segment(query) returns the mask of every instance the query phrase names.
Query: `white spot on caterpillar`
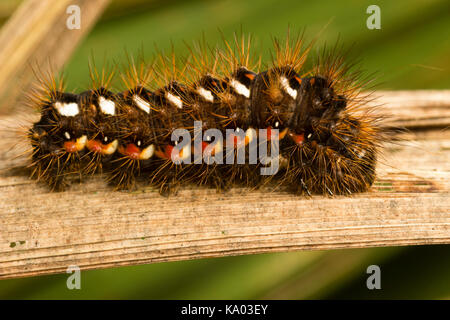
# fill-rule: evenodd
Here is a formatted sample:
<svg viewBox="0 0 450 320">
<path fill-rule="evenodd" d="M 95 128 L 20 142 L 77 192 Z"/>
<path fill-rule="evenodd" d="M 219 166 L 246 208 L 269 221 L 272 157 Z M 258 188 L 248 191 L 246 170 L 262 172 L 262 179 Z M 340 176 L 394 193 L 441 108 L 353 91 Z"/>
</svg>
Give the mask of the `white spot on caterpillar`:
<svg viewBox="0 0 450 320">
<path fill-rule="evenodd" d="M 146 160 L 152 157 L 154 153 L 155 149 L 155 147 L 152 143 L 151 145 L 142 150 L 139 156 L 139 160 Z"/>
<path fill-rule="evenodd" d="M 141 140 L 137 141 L 137 146 L 140 147 L 141 145 L 141 141 L 139 141 Z"/>
<path fill-rule="evenodd" d="M 106 99 L 102 96 L 99 97 L 99 103 L 98 101 L 101 110 L 104 114 L 113 115 L 115 115 L 115 104 L 112 100 Z"/>
<path fill-rule="evenodd" d="M 70 141 L 71 137 L 70 134 L 66 131 L 65 133 L 64 131 L 64 135 L 68 141 L 69 139 Z"/>
<path fill-rule="evenodd" d="M 359 158 L 363 158 L 366 154 L 365 150 L 361 150 L 358 155 Z"/>
<path fill-rule="evenodd" d="M 55 102 L 54 105 L 60 115 L 69 117 L 74 116 L 75 116 L 79 113 L 79 109 L 78 104 L 74 102 L 70 103 Z"/>
<path fill-rule="evenodd" d="M 187 146 L 184 146 L 179 154 L 179 156 L 180 160 L 184 160 L 188 158 L 189 156 L 190 158 L 191 152 L 191 146 L 189 145 L 185 145 Z"/>
<path fill-rule="evenodd" d="M 150 104 L 147 102 L 142 98 L 138 95 L 134 94 L 136 95 L 133 95 L 133 100 L 140 109 L 147 113 L 150 113 Z"/>
<path fill-rule="evenodd" d="M 312 137 L 312 133 L 308 134 L 307 138 L 310 139 Z"/>
<path fill-rule="evenodd" d="M 118 140 L 114 140 L 113 142 L 109 144 L 104 148 L 103 148 L 102 152 L 103 154 L 108 155 L 113 154 L 116 150 L 118 146 Z"/>
<path fill-rule="evenodd" d="M 181 109 L 183 106 L 182 100 L 177 96 L 176 96 L 169 92 L 166 93 L 166 98 L 174 105 L 178 108 Z"/>
<path fill-rule="evenodd" d="M 280 79 L 281 85 L 282 87 L 285 91 L 287 93 L 294 99 L 296 99 L 297 95 L 297 90 L 291 88 L 289 84 L 288 80 L 286 77 L 282 76 Z"/>
<path fill-rule="evenodd" d="M 244 85 L 235 79 L 231 79 L 230 84 L 238 94 L 245 96 L 247 98 L 251 97 L 250 96 L 250 90 Z"/>
<path fill-rule="evenodd" d="M 219 140 L 214 143 L 214 154 L 219 154 L 223 149 L 223 144 L 222 140 L 219 139 Z"/>
<path fill-rule="evenodd" d="M 274 128 L 278 128 L 279 127 L 279 123 L 277 120 L 274 125 Z"/>
<path fill-rule="evenodd" d="M 214 100 L 214 98 L 211 92 L 212 91 L 207 90 L 202 87 L 199 87 L 197 90 L 198 94 L 203 97 L 206 101 L 213 102 Z"/>
<path fill-rule="evenodd" d="M 252 128 L 250 128 L 246 130 L 246 137 L 248 141 L 249 144 L 254 139 L 256 138 L 256 131 Z"/>
<path fill-rule="evenodd" d="M 80 151 L 85 147 L 87 141 L 87 137 L 88 136 L 84 135 L 82 136 L 76 140 L 76 142 L 77 150 Z"/>
</svg>

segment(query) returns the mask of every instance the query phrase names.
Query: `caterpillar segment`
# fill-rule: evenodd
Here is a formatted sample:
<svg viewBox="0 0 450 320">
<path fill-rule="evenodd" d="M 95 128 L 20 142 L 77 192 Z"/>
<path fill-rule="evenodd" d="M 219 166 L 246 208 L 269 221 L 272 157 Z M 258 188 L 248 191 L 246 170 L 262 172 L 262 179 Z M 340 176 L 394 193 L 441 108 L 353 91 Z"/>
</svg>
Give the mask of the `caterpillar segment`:
<svg viewBox="0 0 450 320">
<path fill-rule="evenodd" d="M 73 175 L 81 176 L 82 158 L 84 153 L 87 140 L 86 133 L 84 129 L 83 112 L 78 95 L 63 92 L 53 87 L 46 87 L 44 91 L 40 93 L 39 100 L 36 100 L 41 117 L 39 121 L 33 124 L 28 133 L 29 138 L 33 149 L 31 159 L 32 176 L 48 184 L 51 190 L 58 191 L 64 190 L 66 186 L 66 176 Z"/>
</svg>

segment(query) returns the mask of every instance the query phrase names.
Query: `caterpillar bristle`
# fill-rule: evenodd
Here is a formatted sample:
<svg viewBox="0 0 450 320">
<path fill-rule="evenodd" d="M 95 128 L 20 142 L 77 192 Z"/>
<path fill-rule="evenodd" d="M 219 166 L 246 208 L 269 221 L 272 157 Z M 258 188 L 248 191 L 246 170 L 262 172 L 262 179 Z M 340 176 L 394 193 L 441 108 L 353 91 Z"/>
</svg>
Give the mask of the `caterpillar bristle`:
<svg viewBox="0 0 450 320">
<path fill-rule="evenodd" d="M 371 79 L 363 77 L 354 64 L 349 64 L 337 46 L 324 50 L 309 69 L 305 66 L 314 41 L 307 43 L 302 33 L 292 37 L 289 30 L 285 40 L 273 39 L 274 55 L 266 70 L 261 71 L 261 57 L 253 54 L 252 38 L 242 33 L 216 47 L 210 47 L 205 40 L 187 46 L 189 55 L 182 58 L 176 56 L 173 48 L 169 55 L 159 50 L 150 64 L 141 56 L 137 62 L 129 56 L 127 69 L 119 75 L 125 89 L 118 93 L 112 86 L 116 72 L 105 68 L 98 71 L 94 64 L 90 65 L 91 89 L 78 94 L 64 92 L 63 82 L 53 77 L 48 79 L 40 78 L 40 88 L 31 94 L 31 104 L 39 110 L 42 118 L 29 129 L 28 136 L 32 146 L 31 166 L 34 177 L 46 183 L 54 190 L 62 190 L 68 185 L 67 176 L 81 176 L 104 173 L 107 182 L 117 189 L 132 189 L 147 183 L 165 195 L 176 193 L 181 185 L 214 186 L 219 192 L 238 185 L 255 189 L 260 187 L 285 188 L 307 196 L 317 193 L 326 195 L 349 194 L 367 191 L 375 179 L 375 167 L 382 140 L 382 132 L 378 124 L 380 118 L 362 110 L 370 97 L 364 93 Z M 277 167 L 271 174 L 261 173 L 272 167 Z"/>
<path fill-rule="evenodd" d="M 290 29 L 288 29 L 285 39 L 274 37 L 273 39 L 274 53 L 272 56 L 272 63 L 271 67 L 275 69 L 280 68 L 284 68 L 289 67 L 296 71 L 301 70 L 307 59 L 309 53 L 315 41 L 306 42 L 305 36 L 303 32 L 299 32 L 294 36 L 291 35 Z"/>
</svg>

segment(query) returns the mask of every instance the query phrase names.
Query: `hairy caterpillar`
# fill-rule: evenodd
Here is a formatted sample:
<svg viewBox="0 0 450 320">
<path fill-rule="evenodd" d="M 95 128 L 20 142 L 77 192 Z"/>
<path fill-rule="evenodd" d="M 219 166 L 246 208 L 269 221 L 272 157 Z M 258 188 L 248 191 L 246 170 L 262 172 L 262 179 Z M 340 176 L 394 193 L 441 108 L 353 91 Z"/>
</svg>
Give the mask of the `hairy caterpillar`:
<svg viewBox="0 0 450 320">
<path fill-rule="evenodd" d="M 130 63 L 129 70 L 121 75 L 126 88 L 123 92 L 115 92 L 110 87 L 111 75 L 92 73 L 93 89 L 77 94 L 65 93 L 62 85 L 53 80 L 40 82 L 42 90 L 34 95 L 33 104 L 41 112 L 41 119 L 30 128 L 28 136 L 32 146 L 31 166 L 34 176 L 48 184 L 54 190 L 63 190 L 66 186 L 67 176 L 75 174 L 81 177 L 101 171 L 115 188 L 124 189 L 134 188 L 137 180 L 149 183 L 165 194 L 174 192 L 180 184 L 210 185 L 222 191 L 234 185 L 257 187 L 267 183 L 282 186 L 301 194 L 347 194 L 366 191 L 374 181 L 380 131 L 376 118 L 360 111 L 366 100 L 361 91 L 363 86 L 358 80 L 358 75 L 336 50 L 325 50 L 308 70 L 303 70 L 311 46 L 305 47 L 301 37 L 292 40 L 288 37 L 285 42 L 274 40 L 274 60 L 262 72 L 250 53 L 250 38 L 236 37 L 233 43 L 225 42 L 225 49 L 207 50 L 205 46 L 190 48 L 191 55 L 183 61 L 183 68 L 178 69 L 175 56 L 162 54 L 149 66 Z M 277 163 L 277 170 L 270 175 L 261 175 L 262 169 Z M 193 141 L 185 141 L 186 137 L 177 133 L 189 134 Z"/>
</svg>

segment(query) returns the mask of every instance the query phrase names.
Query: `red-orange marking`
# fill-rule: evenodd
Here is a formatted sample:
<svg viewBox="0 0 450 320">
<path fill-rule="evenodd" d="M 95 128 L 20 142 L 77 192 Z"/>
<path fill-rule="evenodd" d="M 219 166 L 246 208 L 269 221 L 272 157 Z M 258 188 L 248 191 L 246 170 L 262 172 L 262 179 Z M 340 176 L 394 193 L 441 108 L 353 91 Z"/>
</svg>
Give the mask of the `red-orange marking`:
<svg viewBox="0 0 450 320">
<path fill-rule="evenodd" d="M 205 150 L 209 145 L 210 144 L 204 141 L 202 141 L 202 152 L 206 151 Z"/>
<path fill-rule="evenodd" d="M 251 73 L 246 73 L 245 76 L 251 80 L 253 80 L 255 77 L 255 75 Z"/>
<path fill-rule="evenodd" d="M 304 139 L 304 134 L 299 134 L 289 133 L 289 135 L 294 142 L 299 145 L 301 145 L 303 143 Z"/>
<path fill-rule="evenodd" d="M 68 141 L 64 142 L 64 148 L 67 152 L 72 153 L 77 152 L 77 145 L 76 141 Z"/>
<path fill-rule="evenodd" d="M 102 153 L 103 148 L 103 144 L 100 142 L 96 140 L 88 140 L 86 145 L 89 150 L 94 152 L 101 153 Z"/>
<path fill-rule="evenodd" d="M 130 158 L 135 160 L 139 159 L 141 152 L 140 148 L 138 148 L 135 144 L 131 143 L 129 144 L 127 144 L 125 148 L 121 147 L 119 148 L 119 152 L 124 155 Z"/>
</svg>

